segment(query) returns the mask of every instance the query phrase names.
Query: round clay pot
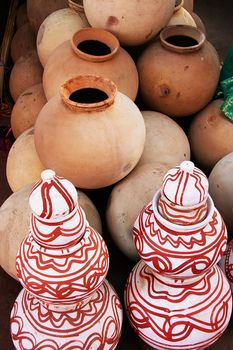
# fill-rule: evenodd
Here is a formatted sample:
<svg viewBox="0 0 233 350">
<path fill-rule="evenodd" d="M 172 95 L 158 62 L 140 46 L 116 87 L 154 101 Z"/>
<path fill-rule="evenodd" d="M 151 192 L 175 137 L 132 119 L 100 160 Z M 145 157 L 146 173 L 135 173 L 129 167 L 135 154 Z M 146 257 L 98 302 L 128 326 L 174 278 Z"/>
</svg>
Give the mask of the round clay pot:
<svg viewBox="0 0 233 350">
<path fill-rule="evenodd" d="M 92 27 L 101 28 L 108 30 L 115 34 L 123 45 L 137 45 L 145 43 L 151 39 L 164 27 L 165 27 L 173 13 L 175 5 L 175 0 L 167 1 L 162 0 L 154 1 L 148 0 L 140 1 L 134 0 L 129 1 L 119 0 L 115 1 L 103 0 L 101 3 L 101 10 L 100 8 L 100 4 L 98 0 L 84 0 L 83 2 L 86 15 L 88 20 Z"/>
<path fill-rule="evenodd" d="M 228 230 L 228 234 L 232 237 L 233 229 L 233 214 L 232 216 L 233 208 L 233 180 L 232 176 L 233 170 L 233 152 L 228 154 L 217 162 L 217 163 L 212 170 L 209 177 L 209 192 L 212 197 L 217 208 L 223 217 L 226 224 Z M 225 136 L 223 136 L 223 141 Z"/>
<path fill-rule="evenodd" d="M 15 23 L 16 23 L 16 27 L 17 29 L 19 28 L 28 22 L 27 11 L 26 3 L 22 3 L 18 8 L 17 11 Z"/>
<path fill-rule="evenodd" d="M 118 39 L 111 33 L 102 29 L 88 28 L 84 28 L 75 33 L 70 41 L 66 41 L 53 51 L 45 66 L 43 77 L 43 84 L 46 97 L 49 99 L 57 93 L 61 85 L 67 80 L 82 74 L 94 74 L 102 76 L 111 80 L 117 85 L 118 90 L 135 101 L 138 89 L 138 75 L 136 66 L 133 60 L 126 50 L 120 47 Z"/>
<path fill-rule="evenodd" d="M 15 33 L 12 39 L 11 46 L 11 57 L 14 62 L 19 58 L 22 56 L 26 55 L 30 50 L 36 49 L 36 39 L 35 35 L 30 26 L 29 22 L 27 22 L 27 23 L 21 26 Z"/>
<path fill-rule="evenodd" d="M 219 77 L 220 69 L 220 64 L 217 52 L 211 44 L 206 40 L 204 35 L 201 31 L 194 27 L 183 25 L 167 27 L 160 32 L 160 39 L 147 47 L 139 59 L 137 64 L 140 82 L 140 89 L 144 101 L 150 109 L 159 111 L 173 117 L 187 116 L 197 112 L 204 107 L 212 98 L 216 89 Z"/>
<path fill-rule="evenodd" d="M 197 14 L 193 12 L 192 15 L 192 17 L 194 20 L 198 29 L 202 31 L 206 36 L 207 34 L 206 29 L 204 24 L 202 20 Z"/>
<path fill-rule="evenodd" d="M 16 258 L 21 241 L 25 238 L 29 231 L 29 226 L 31 211 L 29 204 L 29 196 L 33 188 L 34 184 L 29 184 L 12 194 L 2 205 L 0 209 L 0 218 L 1 222 L 0 233 L 0 238 L 1 242 L 0 249 L 0 265 L 9 275 L 16 279 L 18 279 L 15 266 Z M 78 190 L 78 197 L 79 203 L 85 212 L 88 222 L 98 233 L 102 234 L 102 226 L 100 217 L 98 212 L 92 201 L 82 192 Z"/>
<path fill-rule="evenodd" d="M 183 7 L 184 3 L 184 0 L 176 0 L 176 5 L 174 11 L 174 12 L 167 25 L 167 26 L 178 25 L 182 24 L 183 25 L 188 25 L 192 26 L 197 27 L 195 22 L 188 10 L 187 10 Z"/>
<path fill-rule="evenodd" d="M 20 94 L 33 85 L 37 84 L 42 82 L 42 78 L 43 70 L 38 58 L 36 50 L 32 50 L 26 54 L 18 59 L 15 63 L 12 69 L 10 76 L 9 83 L 9 87 L 11 95 L 14 101 L 16 101 Z"/>
<path fill-rule="evenodd" d="M 12 110 L 11 117 L 11 126 L 15 139 L 20 135 L 26 130 L 34 126 L 38 114 L 47 101 L 43 91 L 43 87 L 41 83 L 40 83 L 30 87 L 30 88 L 24 91 L 18 98 Z"/>
<path fill-rule="evenodd" d="M 194 4 L 194 0 L 184 0 L 184 2 L 183 6 L 188 12 L 192 14 L 193 12 Z"/>
<path fill-rule="evenodd" d="M 142 115 L 133 101 L 117 90 L 116 86 L 112 81 L 93 75 L 75 77 L 62 85 L 60 93 L 48 101 L 39 114 L 35 126 L 35 144 L 40 158 L 45 166 L 52 169 L 58 174 L 68 179 L 76 186 L 82 188 L 98 188 L 107 186 L 116 182 L 123 178 L 134 168 L 142 153 L 145 141 L 145 127 Z"/>
<path fill-rule="evenodd" d="M 114 187 L 109 198 L 106 214 L 107 223 L 109 231 L 115 243 L 122 252 L 132 260 L 140 260 L 133 241 L 132 230 L 135 221 L 142 208 L 152 199 L 154 194 L 160 187 L 165 174 L 172 165 L 160 162 L 160 163 L 145 164 L 141 166 L 137 166 L 128 176 L 117 184 Z"/>
<path fill-rule="evenodd" d="M 190 148 L 188 139 L 186 135 L 180 126 L 173 120 L 169 117 L 163 114 L 158 112 L 148 111 L 141 111 L 145 122 L 146 130 L 146 140 L 143 152 L 141 157 L 137 165 L 138 166 L 148 163 L 160 162 L 164 163 L 168 163 L 174 166 L 179 165 L 182 161 L 190 159 Z"/>
<path fill-rule="evenodd" d="M 191 150 L 196 161 L 204 168 L 210 171 L 218 161 L 226 155 L 231 152 L 233 152 L 233 122 L 229 119 L 221 112 L 220 107 L 223 102 L 223 99 L 217 99 L 208 104 L 203 110 L 198 113 L 192 121 L 190 126 L 189 133 L 189 138 Z"/>
<path fill-rule="evenodd" d="M 61 44 L 65 41 L 71 38 L 76 31 L 80 29 L 88 26 L 88 23 L 83 20 L 78 13 L 73 10 L 69 8 L 66 8 L 56 11 L 51 14 L 44 20 L 39 29 L 37 36 L 37 50 L 40 61 L 44 67 L 49 57 L 54 50 Z"/>
<path fill-rule="evenodd" d="M 31 128 L 22 133 L 14 143 L 11 148 L 8 155 L 6 167 L 6 174 L 9 185 L 13 193 L 26 185 L 36 181 L 40 178 L 40 174 L 45 168 L 42 164 L 38 157 L 35 147 L 34 140 L 34 132 L 33 128 Z"/>
<path fill-rule="evenodd" d="M 55 0 L 51 1 L 45 0 L 27 0 L 27 10 L 28 18 L 34 32 L 37 34 L 38 31 L 41 24 L 47 16 L 56 11 L 63 8 L 68 7 L 68 3 L 67 0 Z"/>
</svg>

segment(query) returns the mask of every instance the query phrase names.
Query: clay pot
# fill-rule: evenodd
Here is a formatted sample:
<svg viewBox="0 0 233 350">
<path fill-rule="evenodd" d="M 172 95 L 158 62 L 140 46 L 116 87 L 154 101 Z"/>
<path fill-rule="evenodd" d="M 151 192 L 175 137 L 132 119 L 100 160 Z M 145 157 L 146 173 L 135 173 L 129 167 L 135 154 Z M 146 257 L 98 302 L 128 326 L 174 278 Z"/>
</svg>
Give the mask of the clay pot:
<svg viewBox="0 0 233 350">
<path fill-rule="evenodd" d="M 209 190 L 212 197 L 217 208 L 222 215 L 228 229 L 228 233 L 232 238 L 233 228 L 233 214 L 232 216 L 233 208 L 233 180 L 232 176 L 233 170 L 233 153 L 229 153 L 229 154 L 219 160 L 212 170 L 209 177 L 209 184 L 210 188 Z M 222 136 L 222 141 L 224 141 L 224 136 Z"/>
<path fill-rule="evenodd" d="M 43 84 L 46 97 L 49 99 L 57 93 L 61 85 L 67 80 L 82 74 L 94 74 L 102 76 L 111 80 L 117 85 L 118 90 L 125 94 L 133 100 L 135 100 L 138 89 L 138 75 L 135 63 L 129 54 L 124 49 L 120 47 L 118 39 L 111 33 L 101 29 L 90 28 L 86 28 L 80 30 L 73 35 L 71 41 L 66 41 L 53 51 L 46 64 L 43 76 Z"/>
<path fill-rule="evenodd" d="M 164 163 L 168 163 L 172 166 L 175 166 L 179 164 L 184 160 L 190 160 L 190 148 L 188 139 L 186 135 L 180 126 L 174 121 L 169 117 L 163 114 L 158 112 L 148 111 L 143 111 L 142 114 L 145 122 L 146 130 L 146 140 L 143 152 L 137 166 L 148 163 L 160 162 Z"/>
<path fill-rule="evenodd" d="M 33 85 L 37 84 L 42 82 L 42 78 L 43 70 L 38 58 L 37 51 L 33 50 L 22 56 L 15 62 L 10 75 L 9 83 L 9 87 L 11 95 L 14 101 L 16 101 L 20 94 Z"/>
<path fill-rule="evenodd" d="M 213 101 L 206 106 L 202 111 L 198 113 L 192 121 L 190 126 L 189 135 L 190 146 L 194 157 L 199 164 L 204 168 L 210 171 L 218 161 L 226 155 L 231 152 L 233 152 L 233 125 L 231 120 L 229 119 L 221 112 L 220 107 L 224 100 L 219 99 Z"/>
<path fill-rule="evenodd" d="M 206 36 L 207 34 L 207 32 L 204 24 L 202 20 L 197 14 L 193 12 L 192 15 L 192 17 L 194 20 L 198 29 L 202 31 Z"/>
<path fill-rule="evenodd" d="M 219 59 L 216 51 L 212 45 L 206 40 L 204 34 L 196 28 L 189 26 L 179 25 L 164 28 L 160 34 L 160 40 L 148 46 L 142 54 L 137 64 L 140 82 L 140 89 L 145 103 L 153 110 L 159 111 L 168 115 L 176 117 L 183 116 L 187 116 L 197 112 L 204 107 L 212 98 L 216 89 L 219 77 L 220 67 Z M 205 80 L 205 86 L 202 85 Z"/>
<path fill-rule="evenodd" d="M 13 192 L 17 191 L 26 185 L 36 181 L 40 178 L 40 175 L 44 167 L 39 159 L 35 148 L 34 139 L 34 132 L 33 128 L 31 128 L 22 133 L 14 143 L 12 146 L 8 155 L 6 167 L 6 174 L 9 186 Z"/>
<path fill-rule="evenodd" d="M 30 24 L 31 24 L 33 31 L 37 34 L 38 31 L 41 24 L 47 16 L 56 11 L 63 8 L 68 7 L 68 3 L 67 0 L 52 0 L 54 1 L 40 0 L 35 1 L 33 0 L 27 0 L 27 12 Z"/>
<path fill-rule="evenodd" d="M 111 234 L 113 240 L 119 249 L 127 256 L 131 259 L 137 261 L 139 257 L 133 242 L 132 229 L 139 212 L 153 197 L 154 193 L 158 190 L 162 183 L 163 178 L 165 174 L 171 166 L 170 164 L 166 164 L 161 162 L 162 163 L 145 164 L 141 166 L 137 166 L 128 176 L 117 184 L 114 187 L 109 198 L 106 216 L 109 233 Z"/>
<path fill-rule="evenodd" d="M 0 238 L 1 242 L 0 249 L 0 265 L 11 277 L 18 279 L 15 266 L 16 257 L 21 241 L 28 235 L 31 210 L 28 204 L 29 196 L 33 188 L 34 184 L 29 184 L 12 194 L 2 205 L 0 209 L 0 218 L 1 222 L 0 233 Z M 100 217 L 98 212 L 92 201 L 82 192 L 78 190 L 78 195 L 79 203 L 85 212 L 88 222 L 98 233 L 102 234 L 102 226 Z"/>
<path fill-rule="evenodd" d="M 180 25 L 180 24 L 184 25 L 188 25 L 192 26 L 197 27 L 195 22 L 190 13 L 183 7 L 184 1 L 185 0 L 177 0 L 174 12 L 167 25 L 167 26 L 176 25 Z"/>
<path fill-rule="evenodd" d="M 26 3 L 22 3 L 18 8 L 17 11 L 15 23 L 16 23 L 16 27 L 17 29 L 19 28 L 28 22 L 27 11 Z"/>
<path fill-rule="evenodd" d="M 29 22 L 27 22 L 27 23 L 21 26 L 15 33 L 12 39 L 11 46 L 11 57 L 14 62 L 19 58 L 22 56 L 26 55 L 30 50 L 36 49 L 36 39 L 35 35 L 30 26 Z"/>
<path fill-rule="evenodd" d="M 99 1 L 95 0 L 84 0 L 83 2 L 86 15 L 88 20 L 92 27 L 107 29 L 117 36 L 121 44 L 126 45 L 140 45 L 152 39 L 168 22 L 174 10 L 175 4 L 175 0 L 166 1 L 162 0 L 154 1 L 149 0 L 139 1 L 136 0 L 127 2 L 123 0 L 113 1 L 105 0 L 101 2 L 101 11 Z"/>
<path fill-rule="evenodd" d="M 20 135 L 26 130 L 34 126 L 38 114 L 47 101 L 44 93 L 42 84 L 40 83 L 32 86 L 21 94 L 17 100 L 12 110 L 11 117 L 11 126 L 15 139 Z"/>
<path fill-rule="evenodd" d="M 184 0 L 184 2 L 183 6 L 189 13 L 193 13 L 194 4 L 194 0 Z"/>
<path fill-rule="evenodd" d="M 49 57 L 54 50 L 61 44 L 65 41 L 71 38 L 76 31 L 80 29 L 88 26 L 88 23 L 81 18 L 78 13 L 73 10 L 69 8 L 66 8 L 56 11 L 51 14 L 44 20 L 39 29 L 37 36 L 37 50 L 40 61 L 44 67 Z"/>
</svg>

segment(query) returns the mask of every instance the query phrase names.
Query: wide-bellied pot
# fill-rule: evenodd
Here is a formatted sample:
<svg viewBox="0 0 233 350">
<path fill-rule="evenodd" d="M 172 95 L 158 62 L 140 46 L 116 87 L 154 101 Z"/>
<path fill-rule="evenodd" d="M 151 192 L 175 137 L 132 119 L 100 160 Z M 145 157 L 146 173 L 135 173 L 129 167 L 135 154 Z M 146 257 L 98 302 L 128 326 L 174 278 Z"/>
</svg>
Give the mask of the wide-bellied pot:
<svg viewBox="0 0 233 350">
<path fill-rule="evenodd" d="M 115 83 L 119 91 L 125 94 L 133 100 L 135 100 L 138 90 L 139 79 L 136 66 L 130 55 L 121 47 L 117 38 L 109 32 L 98 28 L 85 28 L 76 32 L 72 37 L 70 41 L 66 41 L 58 47 L 50 56 L 45 66 L 43 77 L 43 84 L 46 97 L 49 99 L 59 91 L 60 86 L 67 80 L 82 74 L 94 74 L 102 76 L 111 80 Z"/>
</svg>

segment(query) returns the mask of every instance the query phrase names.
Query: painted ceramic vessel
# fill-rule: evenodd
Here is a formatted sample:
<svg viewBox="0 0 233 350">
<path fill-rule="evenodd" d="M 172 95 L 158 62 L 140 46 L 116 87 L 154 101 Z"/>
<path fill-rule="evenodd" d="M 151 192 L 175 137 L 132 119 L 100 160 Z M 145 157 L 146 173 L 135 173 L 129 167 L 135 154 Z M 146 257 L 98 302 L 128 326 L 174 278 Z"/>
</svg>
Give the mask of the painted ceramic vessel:
<svg viewBox="0 0 233 350">
<path fill-rule="evenodd" d="M 219 265 L 225 274 L 227 278 L 231 288 L 232 294 L 233 292 L 233 240 L 231 240 L 228 245 L 226 251 L 225 251 L 223 256 L 219 263 Z"/>
<path fill-rule="evenodd" d="M 119 299 L 114 290 L 108 282 L 104 280 L 108 270 L 109 258 L 107 247 L 101 236 L 88 224 L 84 213 L 78 203 L 77 191 L 71 182 L 57 175 L 51 170 L 44 170 L 41 175 L 41 180 L 37 182 L 32 190 L 29 201 L 32 212 L 29 235 L 22 241 L 16 261 L 16 268 L 19 280 L 25 289 L 19 295 L 14 305 L 11 316 L 11 328 L 12 338 L 16 349 L 24 350 L 31 349 L 91 349 L 115 349 L 121 333 L 122 311 Z"/>
</svg>

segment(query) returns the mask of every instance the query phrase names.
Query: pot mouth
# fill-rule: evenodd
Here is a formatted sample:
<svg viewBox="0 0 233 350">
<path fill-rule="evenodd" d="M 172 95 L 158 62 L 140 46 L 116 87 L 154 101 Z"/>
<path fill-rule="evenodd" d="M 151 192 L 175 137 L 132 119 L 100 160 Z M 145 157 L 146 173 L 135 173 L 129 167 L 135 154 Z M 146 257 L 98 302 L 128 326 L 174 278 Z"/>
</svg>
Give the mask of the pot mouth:
<svg viewBox="0 0 233 350">
<path fill-rule="evenodd" d="M 175 7 L 174 12 L 175 12 L 180 9 L 183 5 L 184 4 L 184 0 L 176 0 L 175 3 Z"/>
<path fill-rule="evenodd" d="M 108 60 L 112 58 L 117 52 L 119 50 L 120 44 L 117 38 L 111 33 L 103 29 L 95 28 L 82 28 L 74 34 L 71 40 L 71 45 L 75 53 L 81 58 L 89 61 L 96 62 L 100 62 Z"/>
<path fill-rule="evenodd" d="M 83 0 L 68 0 L 69 7 L 75 11 L 79 13 L 85 13 L 83 4 Z"/>
<path fill-rule="evenodd" d="M 94 75 L 80 75 L 65 82 L 60 88 L 60 95 L 63 102 L 66 106 L 75 111 L 100 111 L 105 109 L 113 104 L 117 91 L 116 85 L 109 79 Z"/>
<path fill-rule="evenodd" d="M 163 29 L 160 33 L 160 41 L 163 46 L 171 51 L 179 53 L 187 53 L 194 52 L 200 49 L 206 39 L 205 34 L 195 27 L 187 25 L 175 25 L 173 26 L 169 26 Z"/>
</svg>

